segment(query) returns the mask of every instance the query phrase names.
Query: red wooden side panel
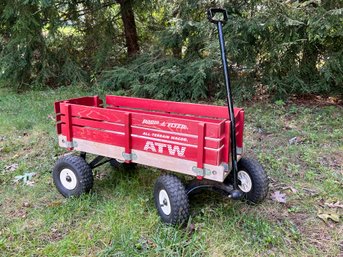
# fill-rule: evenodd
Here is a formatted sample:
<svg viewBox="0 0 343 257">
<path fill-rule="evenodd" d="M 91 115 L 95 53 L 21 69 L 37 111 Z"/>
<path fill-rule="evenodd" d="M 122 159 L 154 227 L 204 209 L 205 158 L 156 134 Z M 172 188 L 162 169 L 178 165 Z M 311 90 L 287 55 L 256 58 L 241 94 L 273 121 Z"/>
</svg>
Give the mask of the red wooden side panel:
<svg viewBox="0 0 343 257">
<path fill-rule="evenodd" d="M 223 162 L 228 162 L 229 146 L 230 121 L 222 113 L 226 107 L 181 103 L 144 99 L 108 96 L 106 100 L 121 107 L 101 108 L 102 102 L 100 98 L 96 96 L 72 99 L 55 103 L 57 133 L 66 136 L 67 141 L 71 142 L 73 138 L 77 138 L 107 144 L 124 147 L 126 153 L 131 153 L 131 149 L 144 151 L 195 161 L 199 169 L 205 164 L 219 165 Z M 238 107 L 235 111 L 237 147 L 243 147 L 244 111 Z M 139 110 L 135 109 L 141 102 L 144 106 Z M 152 106 L 150 112 L 143 108 L 148 108 Z M 120 105 L 126 104 L 125 109 Z M 164 112 L 155 112 L 162 109 Z M 185 115 L 176 115 L 184 112 Z M 199 116 L 188 116 L 190 114 Z"/>
<path fill-rule="evenodd" d="M 155 140 L 149 140 L 142 138 L 137 137 L 133 135 L 132 138 L 132 148 L 136 150 L 141 150 L 146 151 L 152 153 L 165 155 L 182 159 L 185 159 L 197 162 L 198 160 L 198 147 L 193 145 L 186 145 L 177 143 L 173 143 L 163 142 Z M 212 149 L 204 148 L 204 163 L 215 165 L 220 165 L 220 155 L 219 157 L 220 149 Z"/>
<path fill-rule="evenodd" d="M 55 117 L 56 123 L 56 131 L 58 135 L 61 134 L 61 119 L 60 106 L 60 102 L 55 102 L 54 105 L 54 110 L 56 114 L 56 119 Z"/>
<path fill-rule="evenodd" d="M 230 132 L 231 130 L 230 125 L 230 121 L 226 121 L 225 124 L 225 133 L 224 144 L 223 155 L 221 155 L 221 161 L 227 163 L 228 163 L 229 159 L 230 149 Z"/>
<path fill-rule="evenodd" d="M 121 112 L 119 111 L 102 108 L 87 106 L 78 105 L 74 104 L 70 104 L 71 108 L 71 113 L 73 117 L 80 117 L 80 118 L 96 120 L 101 121 L 105 121 L 115 123 L 124 123 L 125 117 L 125 112 Z M 61 103 L 61 111 L 64 115 L 65 109 L 66 103 Z"/>
<path fill-rule="evenodd" d="M 229 117 L 227 107 L 209 105 L 201 104 L 187 103 L 168 101 L 156 100 L 140 98 L 126 97 L 120 96 L 106 95 L 106 104 L 115 106 L 120 107 L 127 107 L 135 109 L 142 109 L 151 111 L 155 111 L 181 114 L 198 116 L 209 117 L 214 118 L 225 119 Z M 239 112 L 240 108 L 235 108 L 234 112 L 235 116 Z"/>
<path fill-rule="evenodd" d="M 132 126 L 143 127 L 153 129 L 186 134 L 197 135 L 198 127 L 198 122 L 193 120 L 183 119 L 181 118 L 167 117 L 156 114 L 138 114 L 132 111 Z M 211 123 L 207 123 L 207 127 L 205 135 L 206 137 L 219 138 L 222 133 L 222 127 L 221 123 L 217 124 Z"/>
<path fill-rule="evenodd" d="M 88 97 L 83 97 L 70 99 L 65 101 L 66 102 L 71 104 L 75 104 L 89 106 L 93 106 L 98 107 L 102 105 L 103 103 L 103 101 L 97 96 L 86 96 Z"/>
<path fill-rule="evenodd" d="M 88 127 L 84 127 L 72 126 L 72 132 L 74 137 L 77 138 L 96 142 L 101 143 L 109 144 L 111 145 L 124 146 L 124 140 L 125 142 L 124 134 L 122 133 L 118 133 L 112 132 L 93 129 Z M 62 135 L 66 135 L 68 128 L 66 124 L 62 124 Z"/>
<path fill-rule="evenodd" d="M 236 143 L 237 147 L 242 148 L 243 146 L 243 141 L 244 123 L 244 110 L 241 110 L 238 114 L 236 118 Z"/>
<path fill-rule="evenodd" d="M 106 130 L 119 132 L 124 133 L 124 124 L 118 123 L 113 123 L 105 121 L 94 120 L 81 118 L 79 117 L 72 117 L 72 122 L 73 126 L 81 126 L 90 127 L 96 129 Z M 63 123 L 67 123 L 66 117 L 63 115 L 62 114 L 60 119 Z"/>
<path fill-rule="evenodd" d="M 146 110 L 135 109 L 124 107 L 118 107 L 110 105 L 107 105 L 106 107 L 107 109 L 111 109 L 123 111 L 127 111 L 131 112 L 133 111 L 136 113 L 149 114 L 153 114 L 161 116 L 170 117 L 172 117 L 186 119 L 194 121 L 214 123 L 217 124 L 223 121 L 222 120 L 222 119 L 211 118 L 207 117 L 200 117 L 187 115 L 173 114 L 172 114 L 165 112 L 150 111 Z"/>
<path fill-rule="evenodd" d="M 153 138 L 166 140 L 181 143 L 193 145 L 197 145 L 198 141 L 197 135 L 194 135 L 178 133 L 161 130 L 151 129 L 149 128 L 132 126 L 132 134 L 135 135 L 142 137 L 148 138 Z M 205 137 L 205 147 L 210 148 L 219 148 L 223 145 L 224 141 L 224 136 L 221 138 L 213 138 Z"/>
<path fill-rule="evenodd" d="M 176 143 L 168 143 L 158 140 L 153 139 L 149 140 L 132 135 L 131 138 L 131 147 L 132 149 L 145 151 L 157 154 L 160 154 L 183 159 L 191 160 L 196 162 L 198 159 L 198 147 L 193 145 L 188 145 Z M 119 146 L 124 147 L 127 139 L 125 134 L 117 133 L 106 131 L 98 130 L 86 127 L 72 126 L 72 133 L 75 138 L 87 140 L 111 145 Z M 215 165 L 219 165 L 220 163 L 219 152 L 220 154 L 220 149 L 212 149 L 204 148 L 204 163 Z M 66 124 L 62 124 L 62 134 L 65 135 L 68 133 L 68 128 Z"/>
</svg>

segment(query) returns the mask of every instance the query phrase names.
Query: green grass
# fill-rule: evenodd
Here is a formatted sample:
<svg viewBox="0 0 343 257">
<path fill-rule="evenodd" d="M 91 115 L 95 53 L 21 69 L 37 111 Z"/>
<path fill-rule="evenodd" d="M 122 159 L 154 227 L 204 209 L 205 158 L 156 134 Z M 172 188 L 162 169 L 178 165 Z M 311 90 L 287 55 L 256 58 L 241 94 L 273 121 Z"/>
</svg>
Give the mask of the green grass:
<svg viewBox="0 0 343 257">
<path fill-rule="evenodd" d="M 191 199 L 191 216 L 188 228 L 172 227 L 162 224 L 154 207 L 152 194 L 153 182 L 161 172 L 140 166 L 134 174 L 113 170 L 108 164 L 97 168 L 95 184 L 92 193 L 77 199 L 64 199 L 54 188 L 50 172 L 55 162 L 65 151 L 57 146 L 53 117 L 53 101 L 77 96 L 104 93 L 96 88 L 89 92 L 84 89 L 71 87 L 54 90 L 27 92 L 19 95 L 0 88 L 0 256 L 212 256 L 338 256 L 342 250 L 342 221 L 335 223 L 331 221 L 325 223 L 317 217 L 318 210 L 326 212 L 339 212 L 343 209 L 328 208 L 324 203 L 343 202 L 342 178 L 343 142 L 343 112 L 342 107 L 329 106 L 291 105 L 259 103 L 246 107 L 245 143 L 246 155 L 258 158 L 271 178 L 270 192 L 279 191 L 287 194 L 287 204 L 282 204 L 272 201 L 269 196 L 264 203 L 256 206 L 231 201 L 213 193 L 205 193 Z M 27 172 L 36 172 L 33 187 L 13 182 L 14 177 Z M 289 145 L 288 140 L 297 136 L 300 143 Z M 18 163 L 17 169 L 11 172 L 4 167 Z M 297 191 L 292 192 L 290 186 Z"/>
</svg>

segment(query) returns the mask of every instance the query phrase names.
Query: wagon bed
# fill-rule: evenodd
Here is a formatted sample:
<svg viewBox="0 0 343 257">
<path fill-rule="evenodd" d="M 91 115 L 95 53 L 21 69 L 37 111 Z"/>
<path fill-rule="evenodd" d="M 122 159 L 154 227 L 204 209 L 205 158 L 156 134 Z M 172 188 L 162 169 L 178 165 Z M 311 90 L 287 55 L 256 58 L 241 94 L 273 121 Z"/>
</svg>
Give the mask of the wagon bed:
<svg viewBox="0 0 343 257">
<path fill-rule="evenodd" d="M 230 121 L 227 107 L 137 98 L 107 95 L 105 103 L 97 96 L 76 98 L 63 101 L 55 102 L 56 124 L 59 142 L 59 146 L 74 150 L 90 153 L 116 159 L 120 161 L 137 163 L 154 167 L 164 169 L 211 180 L 223 182 L 231 169 L 230 152 Z M 240 108 L 234 108 L 237 151 L 238 159 L 242 153 L 243 143 L 244 110 Z"/>
</svg>

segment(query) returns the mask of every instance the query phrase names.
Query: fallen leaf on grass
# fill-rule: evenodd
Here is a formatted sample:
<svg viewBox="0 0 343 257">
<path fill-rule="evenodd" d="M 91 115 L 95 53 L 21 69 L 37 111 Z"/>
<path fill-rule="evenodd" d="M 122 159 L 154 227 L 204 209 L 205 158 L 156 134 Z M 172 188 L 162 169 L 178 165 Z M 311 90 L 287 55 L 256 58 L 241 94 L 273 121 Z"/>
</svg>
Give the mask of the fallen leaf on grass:
<svg viewBox="0 0 343 257">
<path fill-rule="evenodd" d="M 304 139 L 300 137 L 294 137 L 290 139 L 289 139 L 288 143 L 290 144 L 288 145 L 298 144 L 304 142 Z"/>
<path fill-rule="evenodd" d="M 16 183 L 20 181 L 21 180 L 24 182 L 22 183 L 28 185 L 32 186 L 33 183 L 31 183 L 33 182 L 29 183 L 32 178 L 32 177 L 36 175 L 36 173 L 24 173 L 23 175 L 15 176 L 14 182 Z"/>
<path fill-rule="evenodd" d="M 55 121 L 56 120 L 54 116 L 50 114 L 46 117 L 49 119 Z"/>
<path fill-rule="evenodd" d="M 318 192 L 315 190 L 307 188 L 303 188 L 303 190 L 309 194 L 310 196 L 314 196 L 318 195 Z"/>
<path fill-rule="evenodd" d="M 31 206 L 29 202 L 25 202 L 21 205 L 24 207 L 30 207 Z"/>
<path fill-rule="evenodd" d="M 343 208 L 343 204 L 342 204 L 338 201 L 335 203 L 324 203 L 324 205 L 328 206 L 330 208 Z"/>
<path fill-rule="evenodd" d="M 15 171 L 18 167 L 19 165 L 16 163 L 12 163 L 14 164 L 11 164 L 7 166 L 5 166 L 5 171 L 10 172 L 11 172 Z"/>
<path fill-rule="evenodd" d="M 28 181 L 27 180 L 26 185 L 33 187 L 35 183 L 34 181 Z"/>
<path fill-rule="evenodd" d="M 328 222 L 328 219 L 332 219 L 331 220 L 338 223 L 339 222 L 339 218 L 340 218 L 338 214 L 336 213 L 319 213 L 318 212 L 317 217 L 321 219 L 325 222 Z"/>
<path fill-rule="evenodd" d="M 272 200 L 273 200 L 280 203 L 284 203 L 288 202 L 286 200 L 286 194 L 280 193 L 280 191 L 275 191 L 274 194 L 273 192 L 271 196 Z"/>
<path fill-rule="evenodd" d="M 150 248 L 154 248 L 156 247 L 155 243 L 151 240 L 142 236 L 135 245 L 135 247 L 139 250 L 144 250 L 144 251 Z"/>
<path fill-rule="evenodd" d="M 62 202 L 60 201 L 54 201 L 50 203 L 49 202 L 48 207 L 56 207 L 62 205 Z"/>
<path fill-rule="evenodd" d="M 297 137 L 292 137 L 294 138 L 289 139 L 288 143 L 291 145 L 297 143 Z"/>
<path fill-rule="evenodd" d="M 287 190 L 288 189 L 292 191 L 292 193 L 295 193 L 293 194 L 297 193 L 297 191 L 294 187 L 290 186 L 288 186 L 280 188 L 283 190 Z"/>
</svg>

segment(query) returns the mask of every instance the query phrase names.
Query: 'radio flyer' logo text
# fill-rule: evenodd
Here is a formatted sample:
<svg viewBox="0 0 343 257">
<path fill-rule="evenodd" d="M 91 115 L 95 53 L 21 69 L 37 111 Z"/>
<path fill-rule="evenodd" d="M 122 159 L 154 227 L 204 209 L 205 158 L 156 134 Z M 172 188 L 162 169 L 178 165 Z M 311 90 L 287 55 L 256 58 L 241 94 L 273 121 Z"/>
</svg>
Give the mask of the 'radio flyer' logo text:
<svg viewBox="0 0 343 257">
<path fill-rule="evenodd" d="M 175 156 L 176 155 L 179 157 L 185 157 L 185 155 L 186 147 L 180 147 L 176 145 L 173 145 L 161 143 L 157 142 L 147 141 L 144 147 L 144 150 L 147 151 L 149 150 L 155 153 L 158 153 L 163 154 L 165 149 L 167 150 L 169 155 Z"/>
</svg>

